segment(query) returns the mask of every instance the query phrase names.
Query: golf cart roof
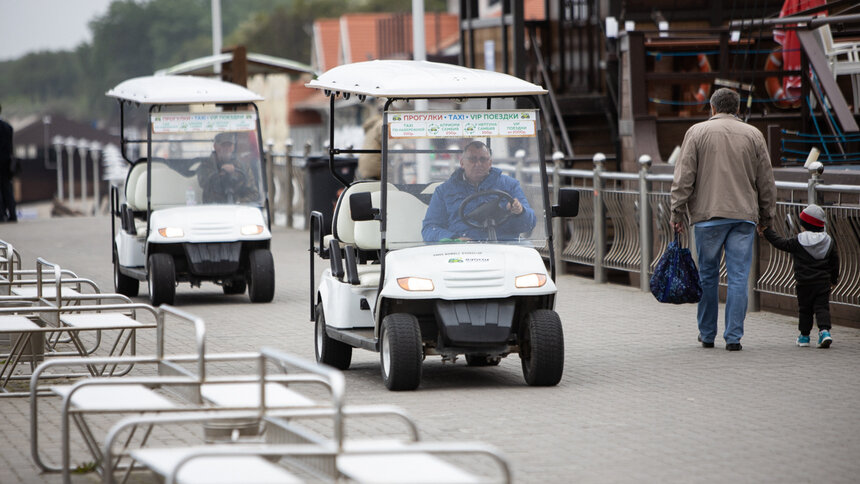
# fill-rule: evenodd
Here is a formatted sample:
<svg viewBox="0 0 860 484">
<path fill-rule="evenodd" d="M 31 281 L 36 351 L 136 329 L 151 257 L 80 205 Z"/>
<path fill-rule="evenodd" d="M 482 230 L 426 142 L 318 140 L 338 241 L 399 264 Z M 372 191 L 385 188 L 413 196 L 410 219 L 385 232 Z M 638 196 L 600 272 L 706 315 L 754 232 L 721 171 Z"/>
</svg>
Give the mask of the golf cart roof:
<svg viewBox="0 0 860 484">
<path fill-rule="evenodd" d="M 524 96 L 546 94 L 546 90 L 539 86 L 507 74 L 447 64 L 424 61 L 400 60 L 375 60 L 344 65 L 333 68 L 308 83 L 307 87 L 329 90 L 335 92 L 390 98 L 456 98 Z"/>
<path fill-rule="evenodd" d="M 146 76 L 126 80 L 107 92 L 107 96 L 116 98 L 121 100 L 146 104 L 183 104 L 206 103 L 241 103 L 261 101 L 263 97 L 239 85 L 203 77 L 165 75 L 167 76 Z"/>
</svg>

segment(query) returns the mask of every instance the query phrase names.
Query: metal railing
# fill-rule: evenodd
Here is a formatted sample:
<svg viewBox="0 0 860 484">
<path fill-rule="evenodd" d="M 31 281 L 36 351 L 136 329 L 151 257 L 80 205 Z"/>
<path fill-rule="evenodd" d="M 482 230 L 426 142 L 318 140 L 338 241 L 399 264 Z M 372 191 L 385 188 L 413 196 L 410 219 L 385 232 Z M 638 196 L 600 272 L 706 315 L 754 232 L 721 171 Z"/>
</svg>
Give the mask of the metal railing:
<svg viewBox="0 0 860 484">
<path fill-rule="evenodd" d="M 552 187 L 581 188 L 579 216 L 556 222 L 556 253 L 559 260 L 594 267 L 594 281 L 606 282 L 608 269 L 640 274 L 640 289 L 649 291 L 649 279 L 661 255 L 675 235 L 671 225 L 670 192 L 673 175 L 651 173 L 651 159 L 646 155 L 639 158 L 640 173 L 608 172 L 604 170 L 605 157 L 600 152 L 594 156 L 594 170 L 564 169 L 556 158 L 547 168 Z M 799 226 L 798 214 L 812 200 L 821 205 L 827 216 L 828 233 L 836 240 L 840 261 L 840 281 L 831 294 L 831 303 L 860 307 L 860 185 L 822 184 L 823 167 L 817 162 L 806 183 L 777 181 L 778 197 L 775 229 L 782 237 L 794 234 Z M 276 225 L 307 229 L 307 222 L 304 218 L 304 159 L 309 155 L 310 145 L 306 144 L 302 155 L 294 154 L 292 146 L 288 141 L 283 152 L 274 152 L 270 143 L 267 158 L 270 176 L 270 204 Z M 795 295 L 791 257 L 757 238 L 751 274 L 749 308 L 758 311 L 760 294 Z M 540 190 L 537 168 L 525 168 L 521 159 L 501 159 L 494 165 L 510 173 L 536 171 L 530 183 L 520 174 L 517 178 L 524 181 L 524 190 Z M 693 231 L 685 230 L 680 236 L 681 243 L 695 253 Z M 724 262 L 721 269 L 721 285 L 727 284 Z"/>
<path fill-rule="evenodd" d="M 651 157 L 640 157 L 640 174 L 607 172 L 603 170 L 603 157 L 598 153 L 595 157 L 593 170 L 558 169 L 558 179 L 563 180 L 562 185 L 585 188 L 580 195 L 580 211 L 578 217 L 567 220 L 560 260 L 594 267 L 594 279 L 598 282 L 606 282 L 606 269 L 640 273 L 640 289 L 647 292 L 650 274 L 668 244 L 674 237 L 670 217 L 670 191 L 673 175 L 651 173 Z M 831 303 L 860 307 L 860 186 L 827 184 L 820 183 L 823 166 L 817 163 L 809 169 L 810 177 L 807 183 L 777 181 L 778 197 L 775 230 L 784 237 L 797 233 L 799 212 L 811 201 L 821 205 L 827 217 L 828 232 L 835 240 L 840 260 L 840 281 L 831 294 Z M 758 248 L 754 252 L 750 289 L 750 308 L 757 311 L 760 293 L 795 295 L 795 285 L 790 254 L 784 253 L 757 239 Z M 695 245 L 690 229 L 681 233 L 682 243 L 695 253 Z M 721 284 L 726 285 L 724 262 L 721 271 Z"/>
<path fill-rule="evenodd" d="M 268 174 L 268 191 L 270 211 L 274 224 L 289 227 L 293 227 L 297 225 L 302 228 L 307 228 L 307 221 L 304 216 L 304 190 L 303 161 L 310 155 L 311 145 L 310 141 L 306 142 L 301 155 L 293 153 L 293 144 L 291 140 L 287 140 L 284 145 L 284 151 L 280 152 L 275 151 L 274 145 L 271 141 L 267 143 L 266 158 L 266 170 Z"/>
</svg>

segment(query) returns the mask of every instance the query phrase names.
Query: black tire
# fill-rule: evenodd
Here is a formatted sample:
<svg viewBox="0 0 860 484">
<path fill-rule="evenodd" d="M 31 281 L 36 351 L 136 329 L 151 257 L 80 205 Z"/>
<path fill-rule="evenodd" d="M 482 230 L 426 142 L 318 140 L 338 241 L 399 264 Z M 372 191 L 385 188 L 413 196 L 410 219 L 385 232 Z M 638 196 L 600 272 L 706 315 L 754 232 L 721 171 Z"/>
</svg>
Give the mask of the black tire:
<svg viewBox="0 0 860 484">
<path fill-rule="evenodd" d="M 564 363 L 564 346 L 562 325 L 558 315 L 555 311 L 542 309 L 533 311 L 528 314 L 519 332 L 519 348 L 524 378 L 528 385 L 535 386 L 550 386 L 557 385 L 560 381 L 562 376 Z"/>
<path fill-rule="evenodd" d="M 249 264 L 247 277 L 248 285 L 248 294 L 251 301 L 255 303 L 271 302 L 274 296 L 275 285 L 274 264 L 271 252 L 267 249 L 254 249 L 249 255 Z"/>
<path fill-rule="evenodd" d="M 125 275 L 120 272 L 120 268 L 118 254 L 114 250 L 114 262 L 113 266 L 114 272 L 114 285 L 117 293 L 130 297 L 136 297 L 139 293 L 139 281 L 131 277 Z"/>
<path fill-rule="evenodd" d="M 490 356 L 486 354 L 482 353 L 470 353 L 465 355 L 466 361 L 468 366 L 475 367 L 498 366 L 502 358 L 498 356 Z"/>
<path fill-rule="evenodd" d="M 149 257 L 148 285 L 150 301 L 153 306 L 157 306 L 163 304 L 174 304 L 176 285 L 175 267 L 173 258 L 169 254 L 157 253 Z"/>
<path fill-rule="evenodd" d="M 393 391 L 414 390 L 420 385 L 422 368 L 423 353 L 420 328 L 417 318 L 411 314 L 395 313 L 387 316 L 383 319 L 381 335 L 380 358 L 382 376 L 386 387 Z"/>
<path fill-rule="evenodd" d="M 225 279 L 222 283 L 222 288 L 225 295 L 233 295 L 244 294 L 246 287 L 246 283 L 245 279 L 240 279 Z"/>
<path fill-rule="evenodd" d="M 340 370 L 346 370 L 350 367 L 352 352 L 353 348 L 345 343 L 331 338 L 327 335 L 325 329 L 326 325 L 322 302 L 317 304 L 315 312 L 315 354 L 317 362 L 328 365 Z"/>
</svg>

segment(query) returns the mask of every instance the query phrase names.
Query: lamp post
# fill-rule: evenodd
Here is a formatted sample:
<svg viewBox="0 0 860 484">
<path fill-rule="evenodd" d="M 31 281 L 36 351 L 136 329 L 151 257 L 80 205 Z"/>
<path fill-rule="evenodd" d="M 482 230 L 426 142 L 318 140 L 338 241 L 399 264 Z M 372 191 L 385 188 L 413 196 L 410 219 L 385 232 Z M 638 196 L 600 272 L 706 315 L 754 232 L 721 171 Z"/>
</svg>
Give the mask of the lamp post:
<svg viewBox="0 0 860 484">
<path fill-rule="evenodd" d="M 74 201 L 74 158 L 77 141 L 74 137 L 68 137 L 65 142 L 68 159 L 68 192 L 69 190 L 68 199 L 70 206 Z"/>
<path fill-rule="evenodd" d="M 57 192 L 57 198 L 61 203 L 64 197 L 63 180 L 63 162 L 62 158 L 63 156 L 61 150 L 65 140 L 62 136 L 54 136 L 51 143 L 55 146 L 56 164 Z"/>
</svg>

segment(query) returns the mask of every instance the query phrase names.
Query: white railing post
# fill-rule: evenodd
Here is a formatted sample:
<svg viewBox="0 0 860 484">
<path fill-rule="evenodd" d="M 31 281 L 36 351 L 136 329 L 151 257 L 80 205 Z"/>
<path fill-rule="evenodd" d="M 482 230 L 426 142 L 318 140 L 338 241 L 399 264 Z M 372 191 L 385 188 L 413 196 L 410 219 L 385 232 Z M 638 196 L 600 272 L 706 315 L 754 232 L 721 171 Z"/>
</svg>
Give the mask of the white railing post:
<svg viewBox="0 0 860 484">
<path fill-rule="evenodd" d="M 63 137 L 59 136 L 55 136 L 52 140 L 55 149 L 56 163 L 57 199 L 61 204 L 64 198 L 63 169 L 63 157 L 62 148 L 65 141 Z"/>
<path fill-rule="evenodd" d="M 87 165 L 89 146 L 89 142 L 84 139 L 80 139 L 78 145 L 78 151 L 81 162 L 81 208 L 82 213 L 88 213 L 87 203 L 88 197 L 88 182 L 87 178 L 88 174 Z"/>
<path fill-rule="evenodd" d="M 74 203 L 75 196 L 74 192 L 75 188 L 74 177 L 74 158 L 77 141 L 75 138 L 70 137 L 65 140 L 68 159 L 68 199 L 69 205 Z"/>
<path fill-rule="evenodd" d="M 639 166 L 639 218 L 640 260 L 640 289 L 645 292 L 650 292 L 650 264 L 652 257 L 653 244 L 652 235 L 652 219 L 649 196 L 651 191 L 651 183 L 648 179 L 652 162 L 650 155 L 641 155 L 638 160 Z"/>
<path fill-rule="evenodd" d="M 285 164 L 284 189 L 283 193 L 284 201 L 284 205 L 286 212 L 286 226 L 292 229 L 294 220 L 293 205 L 294 192 L 293 187 L 293 173 L 292 169 L 293 163 L 293 156 L 292 151 L 293 147 L 293 143 L 292 139 L 287 139 L 285 143 Z"/>
<path fill-rule="evenodd" d="M 93 141 L 90 145 L 90 155 L 93 165 L 93 192 L 94 204 L 92 213 L 96 215 L 101 213 L 100 200 L 100 173 L 101 153 L 102 145 L 97 141 Z"/>
<path fill-rule="evenodd" d="M 602 176 L 604 169 L 605 155 L 599 152 L 594 154 L 593 159 L 594 168 L 593 173 L 594 203 L 594 242 L 595 246 L 594 277 L 595 282 L 602 283 L 606 282 L 606 276 L 604 266 L 604 260 L 606 249 L 605 218 L 605 209 L 602 198 L 603 194 L 604 182 Z"/>
<path fill-rule="evenodd" d="M 553 217 L 553 249 L 558 273 L 564 274 L 564 269 L 565 265 L 561 258 L 564 248 L 563 217 Z M 557 151 L 552 154 L 553 167 L 552 180 L 552 192 L 553 196 L 550 202 L 553 205 L 559 205 L 559 191 L 561 187 L 561 178 L 560 173 L 561 167 L 561 163 L 565 156 L 563 152 Z M 551 211 L 551 206 L 546 208 Z"/>
</svg>

